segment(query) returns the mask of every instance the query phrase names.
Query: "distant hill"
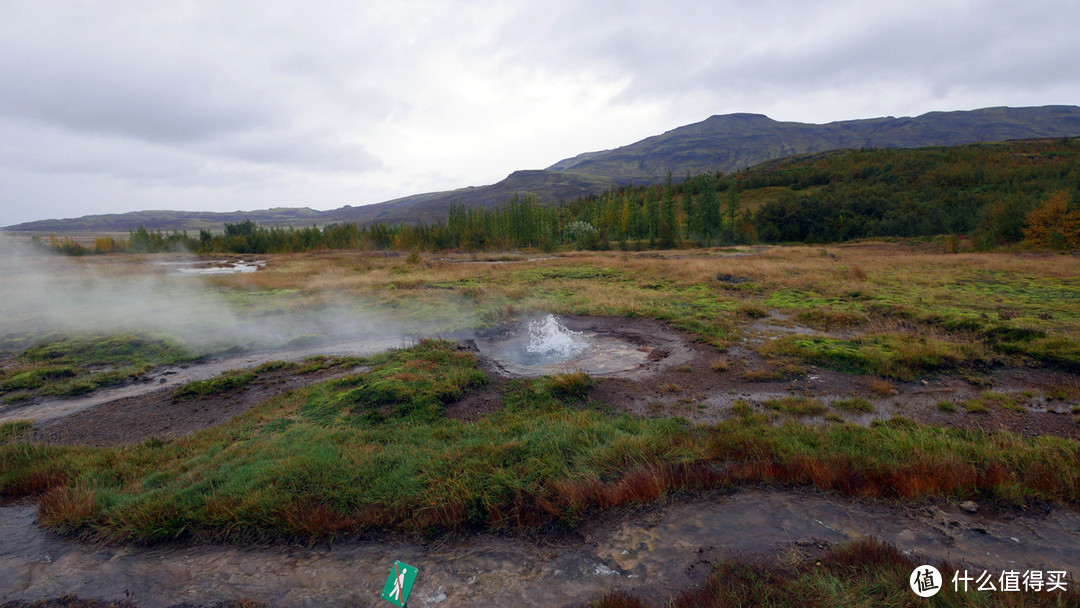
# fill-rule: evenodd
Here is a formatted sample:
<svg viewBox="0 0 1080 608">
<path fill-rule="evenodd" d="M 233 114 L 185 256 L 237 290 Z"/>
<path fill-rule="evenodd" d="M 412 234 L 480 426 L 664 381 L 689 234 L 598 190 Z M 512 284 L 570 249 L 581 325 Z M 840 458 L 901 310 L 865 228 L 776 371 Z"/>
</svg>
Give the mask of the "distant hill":
<svg viewBox="0 0 1080 608">
<path fill-rule="evenodd" d="M 879 118 L 818 124 L 776 121 L 759 114 L 733 114 L 716 116 L 613 150 L 587 153 L 555 163 L 549 170 L 601 175 L 620 181 L 648 182 L 663 179 L 669 169 L 676 178 L 713 171 L 731 172 L 751 167 L 769 160 L 801 154 L 839 149 L 884 148 L 905 148 L 958 145 L 968 143 L 1080 135 L 1080 106 L 1047 106 L 1028 108 L 997 107 L 970 111 L 933 112 L 913 118 Z"/>
<path fill-rule="evenodd" d="M 154 210 L 112 214 L 90 215 L 78 218 L 41 220 L 7 227 L 3 230 L 50 233 L 85 232 L 125 232 L 143 226 L 150 230 L 172 231 L 177 230 L 219 230 L 227 223 L 235 223 L 248 219 L 263 225 L 300 226 L 325 223 L 320 219 L 323 213 L 309 208 L 274 208 L 265 210 L 224 212 L 201 212 Z"/>
<path fill-rule="evenodd" d="M 575 172 L 542 170 L 519 170 L 496 184 L 410 196 L 381 203 L 356 207 L 347 207 L 323 212 L 323 222 L 352 222 L 362 224 L 377 222 L 430 222 L 444 220 L 451 203 L 460 202 L 473 206 L 493 208 L 504 202 L 513 194 L 525 192 L 536 194 L 544 200 L 563 201 L 604 191 L 625 183 L 605 176 L 581 174 Z"/>
<path fill-rule="evenodd" d="M 410 196 L 381 203 L 321 212 L 305 208 L 225 213 L 167 211 L 150 211 L 24 223 L 6 229 L 37 232 L 124 231 L 143 225 L 154 230 L 220 229 L 224 224 L 249 219 L 260 224 L 288 226 L 350 222 L 360 223 L 437 221 L 445 218 L 447 209 L 454 201 L 491 209 L 516 192 L 529 192 L 551 201 L 570 200 L 630 183 L 646 184 L 665 179 L 669 170 L 677 180 L 689 174 L 719 171 L 729 173 L 767 161 L 801 154 L 840 149 L 924 147 L 1019 139 L 1080 136 L 1080 106 L 1047 106 L 1026 108 L 997 107 L 969 111 L 933 112 L 912 118 L 889 117 L 816 124 L 776 121 L 759 114 L 732 114 L 716 116 L 613 150 L 584 153 L 558 162 L 543 170 L 516 171 L 497 184 Z"/>
</svg>

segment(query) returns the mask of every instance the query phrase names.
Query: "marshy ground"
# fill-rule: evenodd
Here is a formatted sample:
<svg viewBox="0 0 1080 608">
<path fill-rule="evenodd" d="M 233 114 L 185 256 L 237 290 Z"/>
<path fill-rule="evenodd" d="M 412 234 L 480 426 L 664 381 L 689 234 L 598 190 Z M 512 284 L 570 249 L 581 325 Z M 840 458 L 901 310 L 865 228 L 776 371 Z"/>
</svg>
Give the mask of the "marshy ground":
<svg viewBox="0 0 1080 608">
<path fill-rule="evenodd" d="M 159 543 L 147 551 L 174 556 L 254 551 L 272 577 L 285 577 L 282 550 L 296 563 L 357 553 L 381 567 L 366 538 L 395 538 L 403 551 L 433 565 L 426 603 L 529 596 L 551 606 L 527 581 L 565 587 L 564 605 L 580 605 L 620 587 L 656 605 L 687 585 L 707 585 L 713 570 L 765 558 L 818 559 L 867 533 L 918 557 L 997 569 L 1019 561 L 1080 574 L 1078 508 L 1080 483 L 1080 259 L 1037 253 L 944 254 L 934 241 L 681 252 L 476 256 L 373 255 L 350 252 L 262 256 L 255 272 L 174 277 L 158 257 L 114 256 L 66 262 L 61 272 L 91 274 L 120 291 L 130 275 L 193 282 L 244 324 L 267 327 L 304 317 L 264 358 L 181 383 L 166 374 L 243 357 L 159 326 L 147 333 L 81 327 L 35 341 L 9 334 L 0 382 L 0 493 L 34 498 L 41 526 L 90 541 Z M 530 379 L 492 354 L 541 311 L 559 314 L 570 329 L 619 343 L 588 373 L 569 367 Z M 52 543 L 89 569 L 117 549 L 34 534 L 26 506 L 16 505 L 24 545 L 0 561 L 21 582 L 0 600 L 32 600 L 63 594 L 57 567 L 34 562 L 35 543 Z M 234 589 L 220 581 L 186 597 L 146 571 L 145 606 L 251 597 L 274 603 L 280 596 L 254 578 Z M 377 339 L 406 349 L 320 352 L 320 340 L 361 342 L 370 327 L 399 329 Z M 857 526 L 776 524 L 801 507 L 808 513 L 843 512 Z M 62 416 L 33 414 L 111 391 L 125 395 Z M 847 605 L 846 593 L 863 585 L 833 573 L 834 594 L 821 589 L 823 603 Z M 123 598 L 122 576 L 78 592 L 85 597 Z M 737 529 L 768 529 L 752 545 L 715 541 Z M 1075 595 L 1021 594 L 1032 605 L 1066 605 Z M 692 512 L 716 512 L 711 524 L 673 526 Z M 996 603 L 1000 594 L 969 594 L 958 605 Z M 772 590 L 790 590 L 803 578 L 772 578 Z M 879 547 L 870 552 L 892 567 L 904 560 Z M 636 605 L 634 597 L 610 595 L 605 605 Z M 977 501 L 977 517 L 954 506 Z M 273 363 L 275 349 L 299 354 Z M 903 587 L 888 598 L 916 599 Z M 332 540 L 333 548 L 295 548 Z"/>
</svg>

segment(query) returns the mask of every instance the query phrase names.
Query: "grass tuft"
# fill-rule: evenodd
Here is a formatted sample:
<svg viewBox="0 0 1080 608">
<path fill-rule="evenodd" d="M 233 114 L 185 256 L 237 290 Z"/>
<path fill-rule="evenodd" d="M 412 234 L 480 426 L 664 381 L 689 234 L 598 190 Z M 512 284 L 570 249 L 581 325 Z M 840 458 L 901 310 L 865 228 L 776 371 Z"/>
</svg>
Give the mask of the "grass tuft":
<svg viewBox="0 0 1080 608">
<path fill-rule="evenodd" d="M 833 401 L 829 404 L 832 407 L 840 410 L 854 412 L 871 413 L 875 411 L 874 407 L 867 399 L 857 398 L 850 398 Z"/>
<path fill-rule="evenodd" d="M 233 370 L 222 373 L 212 379 L 192 382 L 179 387 L 173 391 L 171 395 L 174 400 L 186 400 L 203 399 L 213 396 L 218 396 L 232 394 L 244 389 L 257 377 L 257 372 L 252 370 Z"/>
<path fill-rule="evenodd" d="M 32 428 L 32 422 L 25 420 L 0 423 L 0 443 L 11 441 L 24 434 Z"/>
</svg>

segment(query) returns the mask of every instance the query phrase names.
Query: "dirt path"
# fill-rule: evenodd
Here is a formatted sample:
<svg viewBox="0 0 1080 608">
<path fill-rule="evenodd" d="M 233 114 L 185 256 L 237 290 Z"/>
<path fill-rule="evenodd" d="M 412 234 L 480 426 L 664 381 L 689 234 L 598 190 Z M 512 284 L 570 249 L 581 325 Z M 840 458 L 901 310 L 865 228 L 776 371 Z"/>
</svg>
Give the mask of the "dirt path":
<svg viewBox="0 0 1080 608">
<path fill-rule="evenodd" d="M 151 608 L 186 602 L 199 603 L 246 597 L 277 607 L 383 606 L 379 593 L 395 559 L 422 569 L 408 605 L 418 607 L 479 605 L 498 606 L 579 606 L 617 588 L 632 590 L 656 603 L 668 598 L 672 591 L 704 580 L 713 561 L 720 558 L 813 555 L 832 544 L 872 534 L 921 559 L 946 561 L 980 571 L 1068 570 L 1072 582 L 1080 572 L 1080 512 L 1057 510 L 1044 514 L 975 515 L 947 504 L 901 509 L 883 504 L 853 502 L 820 494 L 787 491 L 747 490 L 731 494 L 681 500 L 634 514 L 604 515 L 573 533 L 533 540 L 486 535 L 421 543 L 397 539 L 341 542 L 332 546 L 95 546 L 55 537 L 35 527 L 33 505 L 0 506 L 0 601 L 37 599 L 70 594 L 99 599 L 127 599 Z"/>
</svg>

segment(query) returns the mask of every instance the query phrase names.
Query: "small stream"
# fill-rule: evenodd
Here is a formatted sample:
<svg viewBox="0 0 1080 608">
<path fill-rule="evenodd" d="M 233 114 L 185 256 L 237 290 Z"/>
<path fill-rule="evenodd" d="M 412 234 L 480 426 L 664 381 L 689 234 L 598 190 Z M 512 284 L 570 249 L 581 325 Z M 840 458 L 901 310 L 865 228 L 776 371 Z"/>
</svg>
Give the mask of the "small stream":
<svg viewBox="0 0 1080 608">
<path fill-rule="evenodd" d="M 299 361 L 315 355 L 330 356 L 369 356 L 391 349 L 409 345 L 400 337 L 368 337 L 327 343 L 323 342 L 305 347 L 265 350 L 216 358 L 206 362 L 160 367 L 144 374 L 139 381 L 113 388 L 99 390 L 83 396 L 66 398 L 53 398 L 0 412 L 0 423 L 18 420 L 48 421 L 121 399 L 138 396 L 166 388 L 175 388 L 194 381 L 206 380 L 227 371 L 249 369 L 270 361 Z"/>
<path fill-rule="evenodd" d="M 292 545 L 233 546 L 172 544 L 152 546 L 100 546 L 64 539 L 35 527 L 35 506 L 26 503 L 0 507 L 0 601 L 41 599 L 69 594 L 101 599 L 127 599 L 151 608 L 186 602 L 199 603 L 246 597 L 277 607 L 324 607 L 385 606 L 379 594 L 395 559 L 421 568 L 408 605 L 415 607 L 480 605 L 495 606 L 579 606 L 617 588 L 634 591 L 655 602 L 665 600 L 676 590 L 704 580 L 714 560 L 731 557 L 767 557 L 873 535 L 899 547 L 919 562 L 944 560 L 997 574 L 1004 570 L 1067 570 L 1070 589 L 1080 574 L 1080 513 L 1060 509 L 1047 515 L 989 516 L 945 505 L 900 510 L 886 505 L 851 501 L 825 495 L 788 491 L 746 490 L 728 494 L 675 501 L 663 507 L 632 514 L 603 516 L 570 534 L 532 540 L 484 534 L 421 544 L 410 540 L 350 541 L 315 547 Z"/>
</svg>

